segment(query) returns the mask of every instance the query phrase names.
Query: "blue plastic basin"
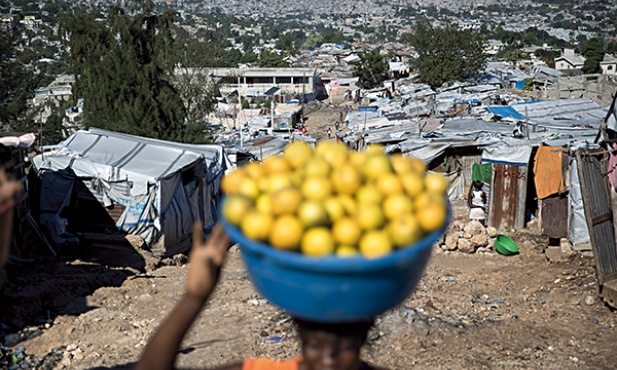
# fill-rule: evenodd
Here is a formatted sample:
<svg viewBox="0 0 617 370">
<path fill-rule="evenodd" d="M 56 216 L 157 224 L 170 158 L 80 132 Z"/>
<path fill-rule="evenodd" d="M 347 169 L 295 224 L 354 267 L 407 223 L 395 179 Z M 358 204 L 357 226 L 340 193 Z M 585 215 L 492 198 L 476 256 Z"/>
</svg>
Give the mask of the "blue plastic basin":
<svg viewBox="0 0 617 370">
<path fill-rule="evenodd" d="M 298 253 L 278 250 L 267 245 L 247 238 L 236 228 L 229 224 L 222 218 L 223 225 L 233 241 L 240 244 L 240 249 L 250 277 L 257 290 L 267 299 L 293 316 L 308 320 L 323 322 L 353 322 L 372 318 L 401 303 L 415 288 L 428 262 L 433 244 L 443 235 L 450 220 L 450 208 L 448 221 L 441 230 L 428 235 L 424 239 L 412 246 L 397 250 L 384 257 L 376 259 L 368 259 L 359 256 L 342 258 L 333 256 L 310 258 Z"/>
</svg>

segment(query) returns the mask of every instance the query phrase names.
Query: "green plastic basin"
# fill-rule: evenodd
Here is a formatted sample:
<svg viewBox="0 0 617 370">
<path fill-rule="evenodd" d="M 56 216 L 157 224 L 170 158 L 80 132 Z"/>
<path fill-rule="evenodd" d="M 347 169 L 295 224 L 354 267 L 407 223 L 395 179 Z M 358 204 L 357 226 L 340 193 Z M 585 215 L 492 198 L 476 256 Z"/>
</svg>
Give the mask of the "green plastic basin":
<svg viewBox="0 0 617 370">
<path fill-rule="evenodd" d="M 519 249 L 516 243 L 512 239 L 505 235 L 500 234 L 496 236 L 495 245 L 494 245 L 497 252 L 503 255 L 512 255 L 518 253 Z"/>
</svg>

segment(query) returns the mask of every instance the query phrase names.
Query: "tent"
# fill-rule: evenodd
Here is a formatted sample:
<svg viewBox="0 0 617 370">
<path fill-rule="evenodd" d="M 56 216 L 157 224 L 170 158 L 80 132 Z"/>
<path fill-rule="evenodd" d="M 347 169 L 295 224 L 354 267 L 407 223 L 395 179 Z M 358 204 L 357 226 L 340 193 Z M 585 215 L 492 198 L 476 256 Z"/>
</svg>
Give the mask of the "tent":
<svg viewBox="0 0 617 370">
<path fill-rule="evenodd" d="M 71 207 L 76 202 L 75 189 L 83 189 L 94 198 L 111 214 L 113 209 L 122 211 L 114 219 L 116 228 L 123 232 L 140 235 L 156 256 L 168 256 L 188 249 L 193 221 L 202 219 L 205 231 L 211 229 L 217 220 L 217 204 L 221 176 L 231 165 L 222 147 L 217 145 L 190 145 L 146 138 L 92 128 L 86 131 L 80 130 L 55 147 L 53 151 L 32 158 L 33 167 L 42 179 L 41 204 L 41 223 L 49 229 L 56 216 L 66 207 Z M 81 216 L 84 223 L 88 223 L 88 214 L 94 215 L 95 210 L 88 210 L 86 216 Z"/>
</svg>

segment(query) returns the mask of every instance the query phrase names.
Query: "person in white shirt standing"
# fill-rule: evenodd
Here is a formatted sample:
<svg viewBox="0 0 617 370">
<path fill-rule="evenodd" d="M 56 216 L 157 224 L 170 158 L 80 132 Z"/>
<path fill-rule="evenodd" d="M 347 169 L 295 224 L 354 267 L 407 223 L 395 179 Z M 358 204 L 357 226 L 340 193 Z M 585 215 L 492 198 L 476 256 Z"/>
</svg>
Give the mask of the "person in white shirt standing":
<svg viewBox="0 0 617 370">
<path fill-rule="evenodd" d="M 469 216 L 470 220 L 476 220 L 481 222 L 484 226 L 487 212 L 487 198 L 486 194 L 482 189 L 483 183 L 480 181 L 474 181 L 472 190 L 468 197 L 468 206 L 470 207 L 470 211 Z"/>
</svg>

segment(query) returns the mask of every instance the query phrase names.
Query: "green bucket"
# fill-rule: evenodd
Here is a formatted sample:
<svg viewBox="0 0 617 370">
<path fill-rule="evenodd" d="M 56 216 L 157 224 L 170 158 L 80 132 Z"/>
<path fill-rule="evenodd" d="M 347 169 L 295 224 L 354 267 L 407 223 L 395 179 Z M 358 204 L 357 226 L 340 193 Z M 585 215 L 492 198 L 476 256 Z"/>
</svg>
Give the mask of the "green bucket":
<svg viewBox="0 0 617 370">
<path fill-rule="evenodd" d="M 512 239 L 505 235 L 500 234 L 496 236 L 495 245 L 494 245 L 497 252 L 503 255 L 512 255 L 518 253 L 519 249 L 516 243 Z"/>
</svg>

